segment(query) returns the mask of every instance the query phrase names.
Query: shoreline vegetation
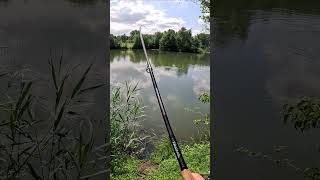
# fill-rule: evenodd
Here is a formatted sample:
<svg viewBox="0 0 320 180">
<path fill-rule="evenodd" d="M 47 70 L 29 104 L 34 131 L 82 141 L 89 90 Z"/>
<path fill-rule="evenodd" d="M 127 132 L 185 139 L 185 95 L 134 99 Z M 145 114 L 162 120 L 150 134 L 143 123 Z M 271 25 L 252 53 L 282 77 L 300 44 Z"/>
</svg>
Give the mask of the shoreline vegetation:
<svg viewBox="0 0 320 180">
<path fill-rule="evenodd" d="M 175 31 L 171 29 L 163 32 L 156 32 L 153 34 L 144 34 L 144 40 L 146 49 L 154 49 L 162 51 L 184 52 L 199 53 L 205 54 L 206 53 L 210 53 L 210 35 L 205 33 L 200 33 L 196 35 L 192 36 L 192 31 L 182 27 L 179 31 Z M 116 36 L 110 33 L 110 49 L 142 49 L 142 47 L 138 30 L 132 30 L 128 36 L 124 34 Z"/>
<path fill-rule="evenodd" d="M 113 86 L 111 90 L 110 112 L 111 128 L 111 136 L 110 141 L 112 149 L 111 154 L 111 178 L 116 180 L 129 179 L 164 179 L 173 180 L 181 178 L 180 171 L 178 164 L 170 143 L 166 134 L 159 137 L 155 137 L 150 130 L 146 131 L 141 128 L 141 123 L 145 117 L 145 107 L 139 97 L 139 93 L 140 89 L 138 84 L 131 84 L 127 83 L 117 86 Z M 186 111 L 193 112 L 199 114 L 199 118 L 192 121 L 199 131 L 197 137 L 190 137 L 191 142 L 180 142 L 182 152 L 190 170 L 201 174 L 207 177 L 209 173 L 210 159 L 210 117 L 208 113 L 204 113 L 192 108 L 185 108 Z M 210 104 L 210 96 L 208 92 L 204 92 L 197 98 L 201 103 Z M 146 147 L 151 144 L 154 147 L 152 152 Z M 147 157 L 143 156 L 145 154 L 151 154 Z"/>
</svg>

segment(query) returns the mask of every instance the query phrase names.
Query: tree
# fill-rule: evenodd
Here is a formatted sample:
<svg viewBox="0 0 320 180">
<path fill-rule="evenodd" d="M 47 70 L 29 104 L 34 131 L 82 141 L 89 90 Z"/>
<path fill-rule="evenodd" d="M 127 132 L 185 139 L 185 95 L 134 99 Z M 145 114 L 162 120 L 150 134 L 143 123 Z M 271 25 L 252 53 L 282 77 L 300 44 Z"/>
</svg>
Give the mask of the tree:
<svg viewBox="0 0 320 180">
<path fill-rule="evenodd" d="M 207 22 L 207 24 L 210 20 L 210 9 L 211 11 L 213 6 L 210 6 L 210 0 L 200 0 L 200 4 L 201 12 L 204 14 L 200 17 L 205 21 L 203 22 Z"/>
<path fill-rule="evenodd" d="M 109 38 L 110 42 L 110 49 L 116 49 L 120 47 L 119 42 L 117 37 L 112 34 L 111 33 Z"/>
<path fill-rule="evenodd" d="M 141 33 L 137 30 L 134 30 L 130 32 L 130 39 L 132 39 L 132 41 L 135 37 L 135 36 L 140 34 Z"/>
<path fill-rule="evenodd" d="M 190 52 L 192 47 L 192 35 L 191 30 L 187 30 L 186 28 L 182 27 L 177 33 L 177 38 L 176 38 L 177 43 L 177 47 L 179 51 Z"/>
<path fill-rule="evenodd" d="M 177 49 L 177 43 L 176 39 L 175 35 L 176 37 L 176 32 L 174 30 L 170 29 L 169 30 L 164 32 L 163 36 L 161 37 L 159 46 L 161 50 L 176 51 Z"/>
<path fill-rule="evenodd" d="M 198 52 L 199 45 L 200 43 L 198 38 L 194 37 L 192 39 L 192 44 L 191 51 L 194 52 Z"/>
<path fill-rule="evenodd" d="M 121 42 L 125 42 L 130 38 L 124 34 L 119 37 L 121 41 Z"/>
<path fill-rule="evenodd" d="M 195 38 L 196 39 L 197 39 L 199 43 L 198 47 L 201 48 L 209 48 L 210 44 L 210 35 L 208 34 L 202 33 L 200 33 L 196 35 Z"/>
<path fill-rule="evenodd" d="M 143 36 L 145 45 L 147 49 L 158 49 L 168 51 L 198 52 L 202 53 L 204 52 L 208 52 L 209 48 L 209 34 L 201 33 L 195 36 L 192 36 L 192 32 L 184 27 L 183 27 L 177 32 L 173 31 L 175 30 L 170 29 L 164 32 L 156 32 L 153 34 L 144 34 Z M 130 35 L 124 35 L 126 34 L 116 36 L 111 33 L 109 39 L 110 41 L 110 48 L 113 49 L 123 48 L 126 49 L 142 49 L 142 46 L 140 38 L 140 33 L 137 29 L 130 32 Z"/>
<path fill-rule="evenodd" d="M 153 48 L 155 49 L 159 49 L 160 40 L 163 34 L 160 32 L 156 32 L 153 36 Z"/>
<path fill-rule="evenodd" d="M 152 35 L 147 34 L 143 36 L 144 41 L 146 49 L 152 49 L 153 47 L 153 35 Z"/>
<path fill-rule="evenodd" d="M 130 40 L 132 43 L 132 48 L 135 49 L 141 49 L 142 47 L 140 37 L 140 32 L 138 30 L 134 30 L 130 32 Z"/>
</svg>

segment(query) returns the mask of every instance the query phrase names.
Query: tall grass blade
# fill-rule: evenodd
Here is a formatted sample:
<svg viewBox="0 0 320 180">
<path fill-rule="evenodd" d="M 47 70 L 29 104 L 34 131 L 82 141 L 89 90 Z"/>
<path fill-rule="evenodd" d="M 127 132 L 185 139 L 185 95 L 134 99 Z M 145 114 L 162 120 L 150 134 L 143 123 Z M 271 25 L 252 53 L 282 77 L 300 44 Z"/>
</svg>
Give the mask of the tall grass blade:
<svg viewBox="0 0 320 180">
<path fill-rule="evenodd" d="M 30 105 L 31 101 L 31 95 L 29 95 L 25 103 L 22 107 L 21 110 L 20 110 L 18 115 L 17 118 L 19 120 Z"/>
<path fill-rule="evenodd" d="M 51 73 L 53 80 L 55 89 L 57 90 L 58 88 L 57 80 L 56 75 L 54 64 L 53 65 L 52 58 L 49 62 L 49 63 L 51 66 Z"/>
<path fill-rule="evenodd" d="M 90 64 L 88 68 L 86 70 L 82 76 L 80 80 L 77 84 L 73 90 L 71 97 L 71 99 L 75 97 L 74 96 L 80 91 L 80 89 L 86 78 L 88 73 L 90 70 L 92 66 L 92 64 Z"/>
<path fill-rule="evenodd" d="M 27 163 L 27 165 L 33 178 L 37 180 L 42 180 L 42 179 L 38 174 L 31 164 L 29 163 Z"/>
<path fill-rule="evenodd" d="M 34 122 L 34 117 L 31 111 L 31 106 L 30 108 L 31 104 L 32 103 L 30 103 L 27 109 L 27 111 L 28 115 L 32 122 L 33 120 Z"/>
<path fill-rule="evenodd" d="M 54 130 L 55 130 L 61 121 L 65 108 L 66 102 L 67 102 L 66 99 L 60 110 L 57 118 L 54 123 Z"/>
<path fill-rule="evenodd" d="M 87 161 L 89 154 L 89 153 L 92 149 L 94 143 L 93 136 L 93 128 L 92 123 L 89 119 L 89 140 L 87 144 L 85 146 L 82 154 L 83 158 L 82 156 L 80 167 L 82 167 L 85 162 Z"/>
<path fill-rule="evenodd" d="M 29 82 L 26 87 L 27 88 L 23 89 L 21 96 L 20 96 L 16 105 L 16 113 L 18 110 L 18 108 L 19 110 L 22 103 L 26 97 L 26 96 L 29 92 L 32 84 L 32 82 Z"/>
<path fill-rule="evenodd" d="M 70 75 L 66 75 L 63 79 L 59 87 L 58 91 L 56 95 L 55 109 L 55 113 L 59 105 L 60 101 L 63 91 L 64 85 L 66 80 L 69 76 Z"/>
<path fill-rule="evenodd" d="M 62 53 L 60 57 L 59 64 L 58 73 L 60 74 L 61 73 L 61 69 L 63 58 L 63 47 L 62 49 Z"/>
<path fill-rule="evenodd" d="M 85 92 L 99 88 L 104 86 L 107 84 L 101 84 L 97 85 L 83 89 L 79 91 L 79 94 L 81 94 Z"/>
</svg>

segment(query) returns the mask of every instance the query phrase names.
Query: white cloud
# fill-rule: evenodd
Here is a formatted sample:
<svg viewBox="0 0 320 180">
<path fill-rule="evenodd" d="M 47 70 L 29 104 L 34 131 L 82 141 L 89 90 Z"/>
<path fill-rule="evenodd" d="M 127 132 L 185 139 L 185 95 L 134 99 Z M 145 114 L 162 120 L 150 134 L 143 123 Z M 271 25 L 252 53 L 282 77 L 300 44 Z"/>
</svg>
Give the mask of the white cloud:
<svg viewBox="0 0 320 180">
<path fill-rule="evenodd" d="M 193 88 L 194 93 L 198 95 L 202 92 L 205 91 L 210 91 L 210 67 L 190 67 L 193 68 L 192 73 L 191 75 L 190 75 L 193 80 L 194 85 Z"/>
<path fill-rule="evenodd" d="M 194 35 L 198 34 L 202 32 L 203 34 L 203 32 L 206 33 L 211 33 L 209 32 L 210 24 L 211 23 L 206 22 L 205 23 L 203 19 L 199 17 L 198 21 L 197 22 L 199 26 L 201 29 L 197 29 L 193 31 L 195 32 L 193 33 Z M 205 15 L 209 15 L 207 12 Z"/>
<path fill-rule="evenodd" d="M 164 11 L 157 9 L 152 5 L 146 4 L 141 0 L 112 0 L 110 7 L 110 30 L 111 34 L 119 35 L 120 34 L 129 34 L 131 30 L 138 29 L 142 25 L 144 26 L 143 33 L 153 33 L 157 31 L 164 31 L 170 29 L 179 30 L 186 22 L 182 18 L 178 17 L 169 17 Z"/>
<path fill-rule="evenodd" d="M 202 32 L 202 30 L 198 29 L 192 29 L 192 34 L 193 36 L 198 34 Z"/>
</svg>

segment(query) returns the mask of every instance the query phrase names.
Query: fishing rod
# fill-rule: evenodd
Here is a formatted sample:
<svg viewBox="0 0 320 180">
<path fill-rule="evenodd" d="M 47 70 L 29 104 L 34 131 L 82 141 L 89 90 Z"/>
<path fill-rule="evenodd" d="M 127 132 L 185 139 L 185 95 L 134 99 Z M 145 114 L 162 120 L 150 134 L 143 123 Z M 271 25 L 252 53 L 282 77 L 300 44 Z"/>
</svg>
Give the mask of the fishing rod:
<svg viewBox="0 0 320 180">
<path fill-rule="evenodd" d="M 146 70 L 150 75 L 153 85 L 153 86 L 157 99 L 160 109 L 166 128 L 169 136 L 170 142 L 173 148 L 181 170 L 182 171 L 188 168 L 184 160 L 183 156 L 179 147 L 172 129 L 163 103 L 158 86 L 155 78 L 154 75 L 152 66 L 147 54 L 144 42 L 141 31 L 141 26 L 139 32 L 142 45 L 146 59 L 147 63 L 147 68 Z"/>
</svg>

